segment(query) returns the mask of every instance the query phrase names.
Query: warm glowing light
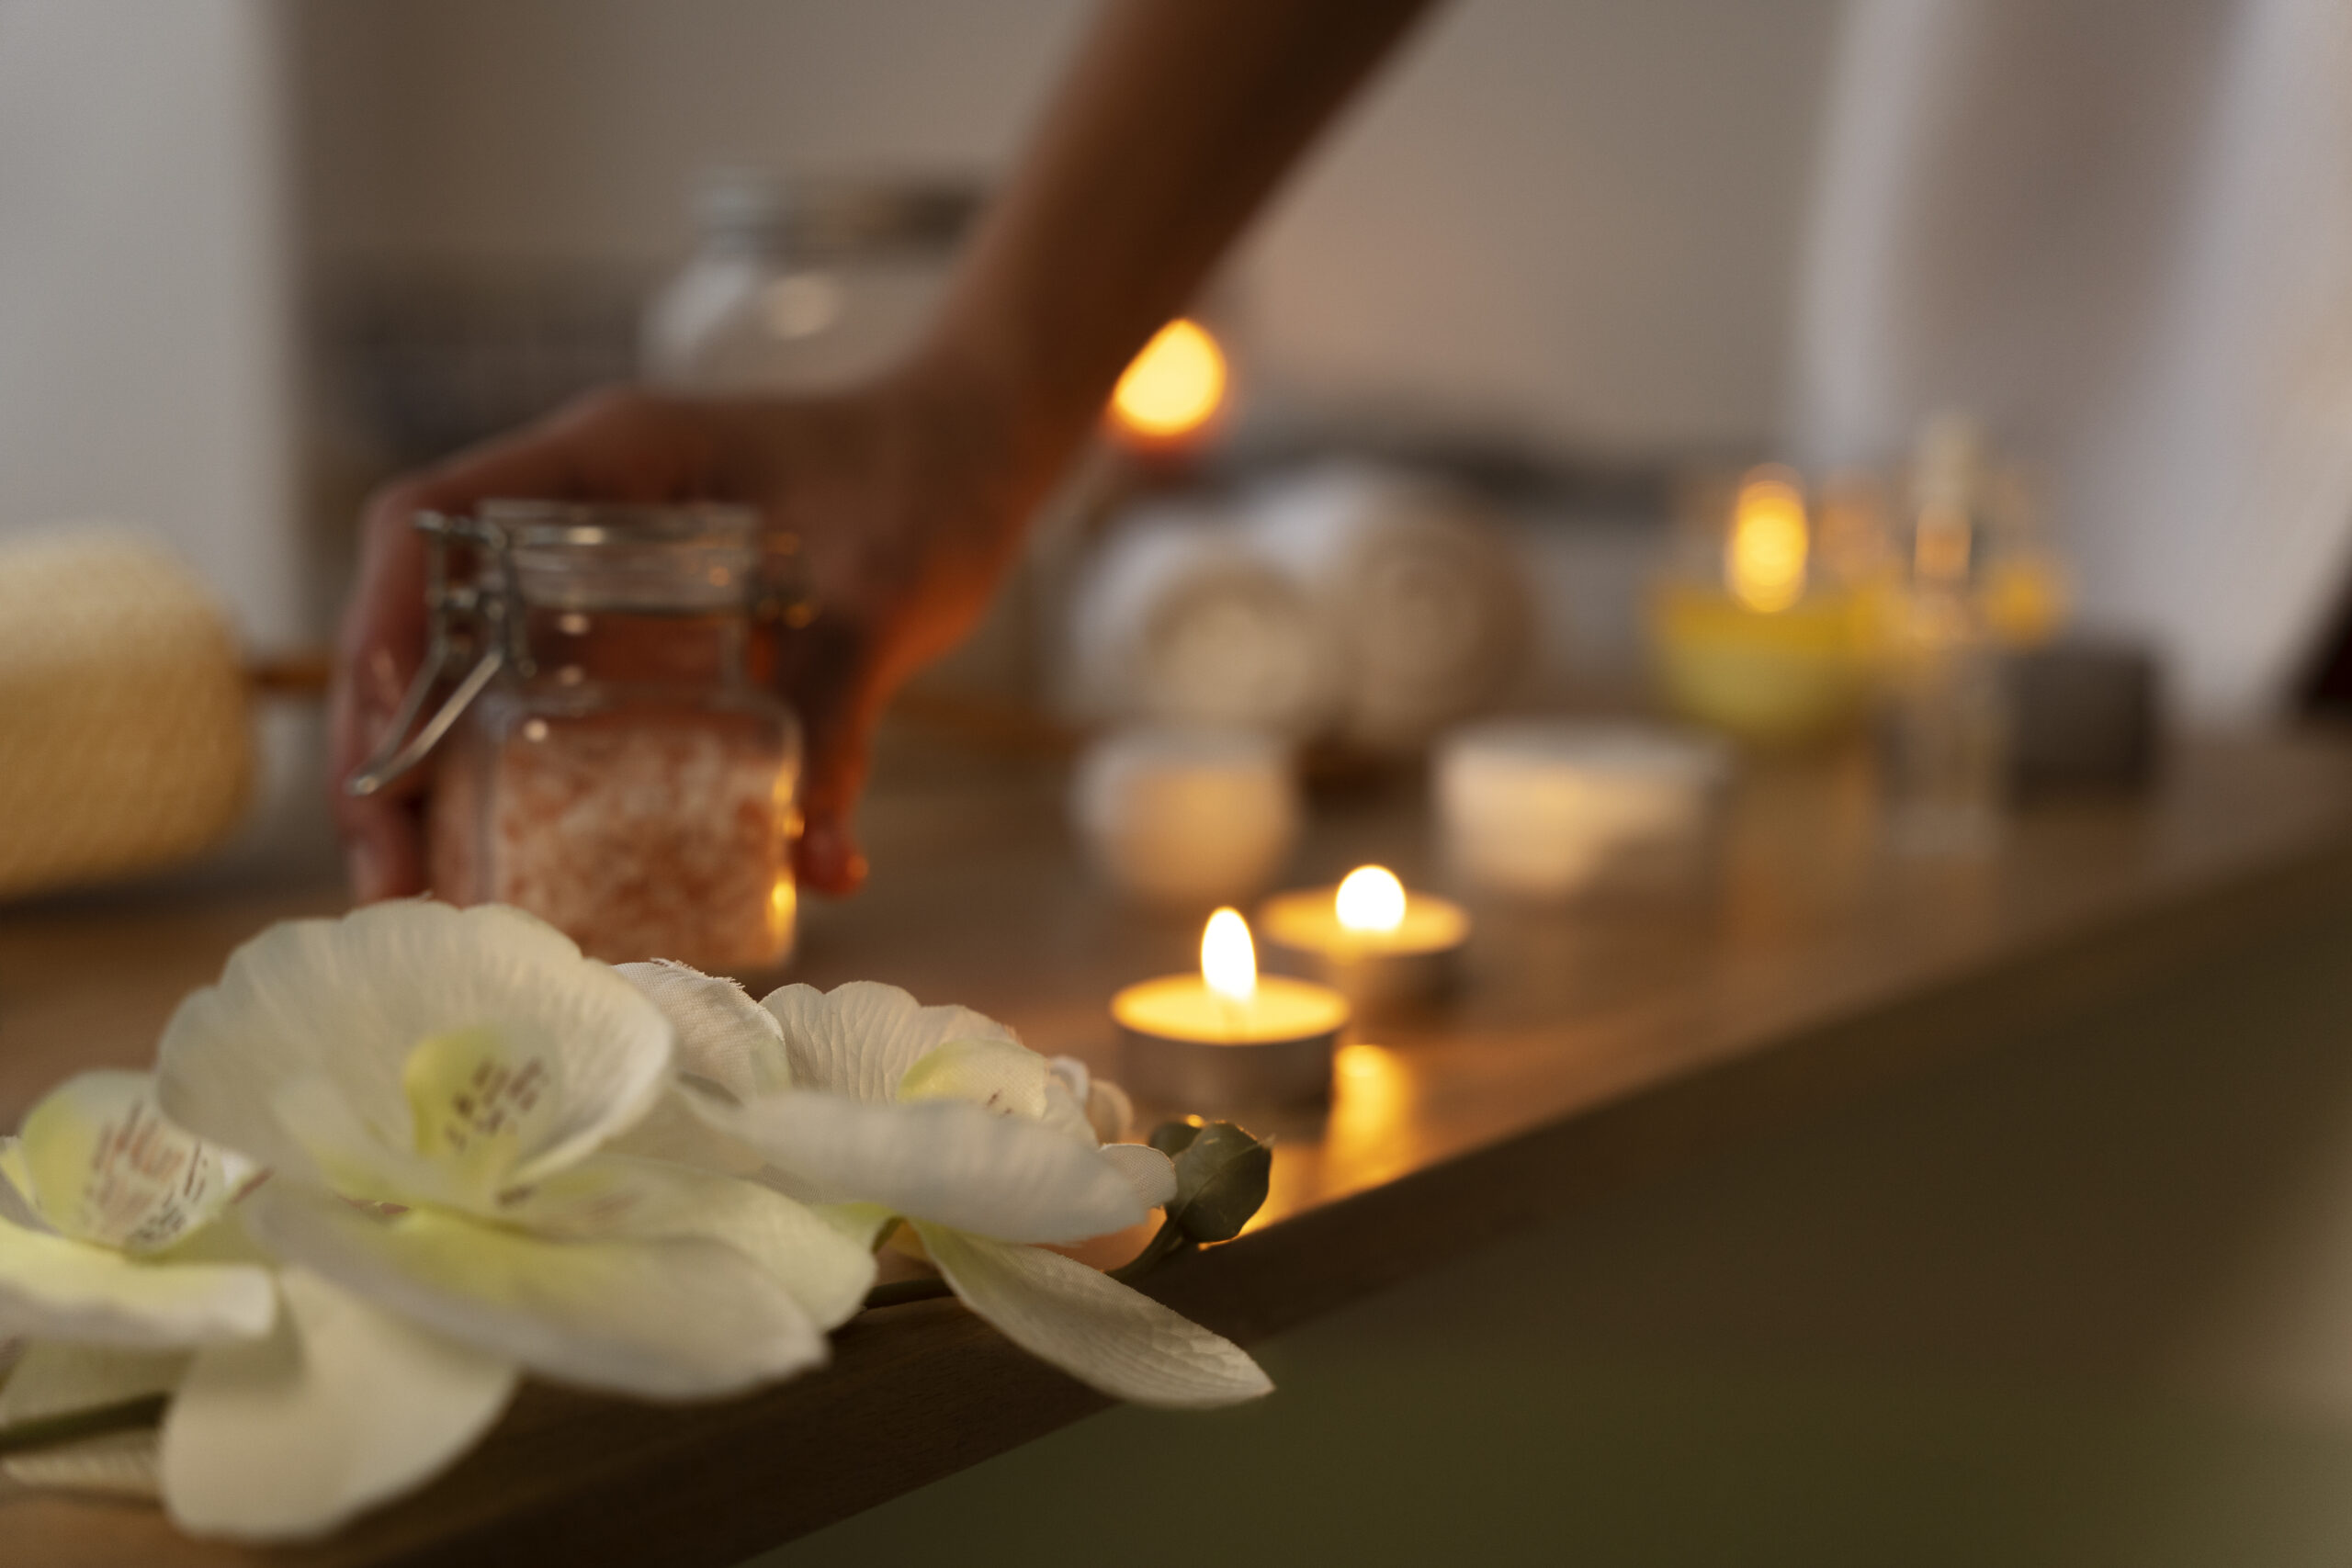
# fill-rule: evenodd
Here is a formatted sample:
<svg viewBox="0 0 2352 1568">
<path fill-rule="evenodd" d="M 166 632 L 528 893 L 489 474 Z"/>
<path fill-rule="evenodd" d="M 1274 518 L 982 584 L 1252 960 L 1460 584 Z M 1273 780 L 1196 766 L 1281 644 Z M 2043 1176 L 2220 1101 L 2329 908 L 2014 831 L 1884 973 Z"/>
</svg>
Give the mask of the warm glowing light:
<svg viewBox="0 0 2352 1568">
<path fill-rule="evenodd" d="M 1752 610 L 1768 614 L 1789 608 L 1802 596 L 1805 583 L 1809 539 L 1804 498 L 1792 474 L 1782 468 L 1769 467 L 1753 470 L 1742 482 L 1736 503 L 1725 560 L 1726 583 L 1734 597 Z"/>
<path fill-rule="evenodd" d="M 1400 881 L 1385 868 L 1368 864 L 1351 873 L 1338 886 L 1334 902 L 1337 919 L 1341 927 L 1351 931 L 1374 932 L 1395 931 L 1402 923 L 1406 910 L 1406 893 Z"/>
<path fill-rule="evenodd" d="M 1965 510 L 1933 504 L 1921 510 L 1915 535 L 1915 573 L 1924 581 L 1951 586 L 1965 581 L 1970 574 L 1973 540 L 1970 521 Z"/>
<path fill-rule="evenodd" d="M 1208 988 L 1236 1002 L 1250 1002 L 1257 988 L 1257 968 L 1251 937 L 1245 920 L 1235 908 L 1222 907 L 1213 913 L 1204 930 L 1201 950 L 1201 972 Z"/>
<path fill-rule="evenodd" d="M 1113 390 L 1112 408 L 1119 423 L 1136 434 L 1156 440 L 1170 440 L 1198 429 L 1215 414 L 1224 400 L 1227 376 L 1226 358 L 1214 337 L 1197 323 L 1181 317 L 1159 331 L 1128 366 Z"/>
<path fill-rule="evenodd" d="M 2060 564 L 2046 556 L 2023 554 L 1988 562 L 1981 592 L 1984 617 L 1997 637 L 2011 647 L 2033 647 L 2048 642 L 2063 627 L 2070 609 L 2069 585 Z"/>
</svg>

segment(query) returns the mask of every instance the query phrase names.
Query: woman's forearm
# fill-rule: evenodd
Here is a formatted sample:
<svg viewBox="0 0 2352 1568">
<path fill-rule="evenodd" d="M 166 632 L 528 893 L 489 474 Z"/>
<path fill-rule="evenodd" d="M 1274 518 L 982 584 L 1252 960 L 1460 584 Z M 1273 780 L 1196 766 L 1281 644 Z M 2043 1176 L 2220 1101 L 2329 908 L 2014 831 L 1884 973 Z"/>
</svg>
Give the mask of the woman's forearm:
<svg viewBox="0 0 2352 1568">
<path fill-rule="evenodd" d="M 1057 470 L 1083 437 L 1123 367 L 1158 328 L 1184 307 L 1216 261 L 1318 130 L 1408 28 L 1430 0 L 1115 0 L 1084 45 L 982 226 L 950 290 L 925 357 L 975 376 L 1014 406 L 1022 463 Z"/>
</svg>

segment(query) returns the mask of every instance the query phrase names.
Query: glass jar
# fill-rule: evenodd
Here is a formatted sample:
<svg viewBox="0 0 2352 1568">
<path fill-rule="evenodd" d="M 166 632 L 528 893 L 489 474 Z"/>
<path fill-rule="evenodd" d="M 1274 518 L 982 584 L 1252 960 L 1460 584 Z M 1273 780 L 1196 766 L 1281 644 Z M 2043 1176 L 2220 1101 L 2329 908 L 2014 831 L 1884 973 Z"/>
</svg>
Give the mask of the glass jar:
<svg viewBox="0 0 2352 1568">
<path fill-rule="evenodd" d="M 606 962 L 667 957 L 739 978 L 775 972 L 792 952 L 797 900 L 791 862 L 801 747 L 797 717 L 767 684 L 784 599 L 765 586 L 763 542 L 756 512 L 720 505 L 622 506 L 492 501 L 470 518 L 420 518 L 432 547 L 433 651 L 394 738 L 403 739 L 430 689 L 471 661 L 432 718 L 396 754 L 354 776 L 361 794 L 435 752 L 426 833 L 433 891 L 454 904 L 507 903 L 545 918 Z"/>
<path fill-rule="evenodd" d="M 980 203 L 975 186 L 953 179 L 784 179 L 754 170 L 729 169 L 707 176 L 696 203 L 699 247 L 649 304 L 642 330 L 643 369 L 650 381 L 679 390 L 704 393 L 811 392 L 847 385 L 883 370 L 907 352 L 927 323 L 958 245 Z"/>
</svg>

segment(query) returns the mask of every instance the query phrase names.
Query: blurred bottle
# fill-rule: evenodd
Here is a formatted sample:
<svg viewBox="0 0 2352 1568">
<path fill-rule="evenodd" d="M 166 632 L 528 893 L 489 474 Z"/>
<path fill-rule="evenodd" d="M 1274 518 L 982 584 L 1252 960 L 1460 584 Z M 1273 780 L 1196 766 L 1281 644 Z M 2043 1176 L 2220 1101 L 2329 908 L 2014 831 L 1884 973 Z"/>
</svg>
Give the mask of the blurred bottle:
<svg viewBox="0 0 2352 1568">
<path fill-rule="evenodd" d="M 642 372 L 656 386 L 695 392 L 811 391 L 842 386 L 879 371 L 909 349 L 927 323 L 957 248 L 981 203 L 977 186 L 952 178 L 791 179 L 755 170 L 724 169 L 706 176 L 694 204 L 701 240 L 695 254 L 650 302 L 642 328 Z"/>
<path fill-rule="evenodd" d="M 2063 633 L 2074 609 L 2073 584 L 2064 565 L 2042 531 L 2040 502 L 2027 476 L 2012 466 L 1989 470 L 1984 477 L 1984 509 L 1991 524 L 1977 593 L 1988 628 L 2004 648 L 2022 651 L 2046 647 Z"/>
<path fill-rule="evenodd" d="M 1946 414 L 1929 423 L 1922 435 L 1914 470 L 1912 546 L 1908 579 L 1892 623 L 1880 749 L 1891 829 L 1899 849 L 1933 856 L 1977 854 L 1994 846 L 2000 834 L 2007 795 L 2010 724 L 2000 644 L 1983 588 L 1995 530 L 1982 444 L 1974 425 L 1962 417 Z"/>
</svg>

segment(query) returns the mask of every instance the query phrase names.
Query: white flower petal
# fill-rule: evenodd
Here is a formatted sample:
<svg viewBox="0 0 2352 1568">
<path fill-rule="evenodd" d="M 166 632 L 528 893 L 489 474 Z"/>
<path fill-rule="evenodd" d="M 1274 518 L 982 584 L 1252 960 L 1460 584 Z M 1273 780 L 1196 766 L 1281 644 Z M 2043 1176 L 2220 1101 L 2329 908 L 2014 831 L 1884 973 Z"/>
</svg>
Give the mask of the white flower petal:
<svg viewBox="0 0 2352 1568">
<path fill-rule="evenodd" d="M 512 1211 L 514 1221 L 536 1232 L 584 1239 L 698 1237 L 732 1247 L 763 1267 L 820 1327 L 833 1327 L 856 1313 L 876 1274 L 871 1240 L 860 1245 L 847 1230 L 791 1198 L 754 1182 L 672 1163 L 617 1156 L 600 1156 L 551 1178 Z"/>
<path fill-rule="evenodd" d="M 1008 1246 L 918 1223 L 915 1227 L 933 1260 L 969 1308 L 1023 1348 L 1106 1393 L 1155 1406 L 1202 1407 L 1235 1404 L 1268 1393 L 1273 1386 L 1255 1362 L 1238 1347 L 1091 1268 L 1038 1247 Z"/>
<path fill-rule="evenodd" d="M 811 1201 L 878 1203 L 899 1213 L 1012 1241 L 1071 1241 L 1102 1235 L 1141 1221 L 1147 1211 L 1130 1182 L 1093 1147 L 1040 1122 L 996 1114 L 961 1100 L 937 1100 L 909 1104 L 865 1104 L 840 1095 L 797 1090 L 736 1107 L 702 1095 L 692 1102 L 718 1127 L 758 1149 Z"/>
<path fill-rule="evenodd" d="M 648 997 L 672 1023 L 676 1036 L 675 1070 L 718 1085 L 741 1100 L 791 1088 L 790 1070 L 781 1024 L 733 980 L 707 976 L 672 960 L 617 964 L 617 972 Z"/>
<path fill-rule="evenodd" d="M 603 1146 L 600 1152 L 662 1160 L 739 1177 L 757 1177 L 766 1163 L 763 1156 L 749 1145 L 724 1134 L 697 1113 L 683 1090 L 674 1085 L 667 1087 L 642 1119 Z"/>
<path fill-rule="evenodd" d="M 0 1136 L 0 1224 L 11 1224 L 22 1228 L 44 1232 L 53 1230 L 38 1212 L 31 1201 L 32 1179 L 20 1141 L 13 1136 Z"/>
<path fill-rule="evenodd" d="M 879 1204 L 851 1202 L 812 1205 L 811 1211 L 871 1257 L 886 1231 L 899 1218 L 888 1207 Z"/>
<path fill-rule="evenodd" d="M 454 1213 L 424 1209 L 384 1220 L 311 1190 L 271 1182 L 246 1200 L 247 1225 L 265 1245 L 399 1314 L 558 1382 L 654 1399 L 691 1399 L 734 1393 L 823 1362 L 824 1337 L 766 1269 L 732 1247 L 699 1238 L 574 1241 L 537 1237 Z"/>
<path fill-rule="evenodd" d="M 276 1307 L 267 1270 L 249 1265 L 142 1259 L 91 1244 L 0 1224 L 0 1337 L 17 1335 L 118 1347 L 165 1348 L 253 1337 L 267 1331 Z"/>
<path fill-rule="evenodd" d="M 521 1123 L 514 1157 L 520 1180 L 569 1162 L 642 1115 L 666 1078 L 671 1030 L 655 1007 L 610 968 L 582 957 L 571 939 L 521 911 L 492 905 L 463 910 L 413 899 L 368 906 L 339 919 L 282 922 L 236 950 L 218 984 L 187 997 L 167 1025 L 159 1053 L 159 1095 L 165 1112 L 186 1128 L 309 1183 L 322 1180 L 305 1137 L 277 1112 L 284 1085 L 315 1076 L 326 1078 L 373 1138 L 396 1150 L 417 1147 L 411 1056 L 423 1043 L 478 1031 L 495 1036 L 506 1064 L 539 1068 L 526 1087 L 507 1079 L 496 1111 Z"/>
<path fill-rule="evenodd" d="M 322 1535 L 361 1510 L 424 1484 L 471 1447 L 504 1410 L 518 1379 L 514 1365 L 392 1315 L 298 1268 L 280 1277 L 285 1306 L 277 1331 L 266 1339 L 200 1352 L 165 1416 L 160 1447 L 164 1500 L 175 1524 L 191 1535 L 254 1540 L 298 1540 Z"/>
<path fill-rule="evenodd" d="M 1102 1145 L 1099 1152 L 1103 1158 L 1113 1164 L 1133 1186 L 1140 1201 L 1148 1208 L 1158 1208 L 1168 1202 L 1175 1194 L 1177 1182 L 1173 1163 L 1165 1154 L 1142 1144 L 1114 1143 Z"/>
<path fill-rule="evenodd" d="M 761 1003 L 782 1026 L 795 1087 L 843 1094 L 875 1104 L 894 1099 L 903 1076 L 918 1060 L 949 1040 L 1014 1038 L 1009 1030 L 979 1014 L 959 1007 L 924 1007 L 901 988 L 870 982 L 850 982 L 827 993 L 804 985 L 787 986 L 769 994 Z"/>
<path fill-rule="evenodd" d="M 233 1194 L 236 1177 L 220 1152 L 164 1120 L 156 1104 L 151 1077 L 141 1072 L 102 1071 L 78 1074 L 55 1089 L 27 1114 L 11 1160 L 11 1187 L 21 1178 L 24 1193 L 48 1227 L 63 1235 L 135 1253 L 160 1251 L 209 1221 Z"/>
<path fill-rule="evenodd" d="M 295 1129 L 311 1156 L 307 1169 L 278 1172 L 277 1179 L 310 1179 L 345 1196 L 374 1201 L 437 1202 L 458 1205 L 482 1201 L 483 1190 L 498 1184 L 419 1152 L 413 1134 L 383 1132 L 362 1120 L 335 1080 L 317 1072 L 307 1072 L 275 1085 L 269 1095 L 270 1109 L 279 1125 Z"/>
<path fill-rule="evenodd" d="M 1106 1144 L 1123 1143 L 1130 1137 L 1134 1130 L 1133 1101 L 1121 1085 L 1112 1080 L 1097 1077 L 1091 1080 L 1083 1106 L 1090 1127 L 1098 1141 Z"/>
<path fill-rule="evenodd" d="M 0 1427 L 167 1393 L 176 1386 L 189 1363 L 189 1353 L 130 1350 L 43 1341 L 29 1347 L 0 1389 Z M 150 1498 L 156 1495 L 155 1434 L 150 1429 L 108 1434 L 0 1460 L 0 1472 L 25 1485 Z"/>
<path fill-rule="evenodd" d="M 1112 1144 L 1126 1141 L 1132 1133 L 1133 1111 L 1131 1100 L 1117 1083 L 1095 1077 L 1081 1059 L 1063 1055 L 1050 1059 L 1049 1068 L 1056 1085 L 1067 1093 L 1070 1104 L 1088 1127 L 1096 1143 Z"/>
<path fill-rule="evenodd" d="M 1082 1108 L 1083 1100 L 1071 1089 L 1069 1077 L 1058 1066 L 1049 1064 L 1049 1071 L 1044 1089 L 1044 1106 L 1039 1120 L 1067 1134 L 1076 1140 L 1091 1145 L 1098 1145 L 1104 1141 L 1095 1134 Z"/>
<path fill-rule="evenodd" d="M 1008 1039 L 952 1039 L 922 1055 L 901 1077 L 895 1098 L 910 1103 L 931 1100 L 958 1100 L 995 1112 L 1035 1121 L 1045 1118 L 1048 1107 L 1047 1089 L 1052 1077 L 1046 1058 Z"/>
</svg>

